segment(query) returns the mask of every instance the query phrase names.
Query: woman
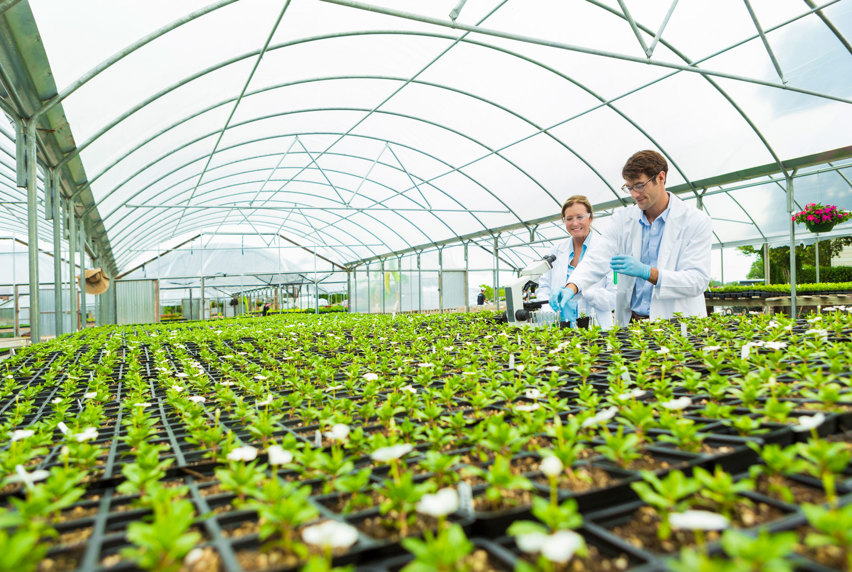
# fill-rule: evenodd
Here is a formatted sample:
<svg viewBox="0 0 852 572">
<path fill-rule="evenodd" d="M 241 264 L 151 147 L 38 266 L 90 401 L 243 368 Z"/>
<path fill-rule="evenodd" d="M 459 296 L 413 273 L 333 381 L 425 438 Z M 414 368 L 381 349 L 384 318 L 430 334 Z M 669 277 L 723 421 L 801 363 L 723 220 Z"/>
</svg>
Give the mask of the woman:
<svg viewBox="0 0 852 572">
<path fill-rule="evenodd" d="M 592 243 L 591 225 L 593 216 L 591 204 L 585 196 L 575 195 L 567 199 L 562 207 L 562 219 L 571 237 L 557 244 L 550 252 L 556 259 L 551 270 L 541 276 L 536 294 L 537 299 L 550 300 L 551 307 L 559 314 L 560 310 L 550 294 L 556 294 L 567 282 L 569 277 Z M 608 272 L 594 287 L 584 290 L 577 300 L 579 316 L 584 314 L 590 318 L 590 324 L 596 324 L 607 330 L 613 326 L 612 311 L 615 305 L 616 295 L 616 287 L 613 283 L 612 272 Z"/>
</svg>

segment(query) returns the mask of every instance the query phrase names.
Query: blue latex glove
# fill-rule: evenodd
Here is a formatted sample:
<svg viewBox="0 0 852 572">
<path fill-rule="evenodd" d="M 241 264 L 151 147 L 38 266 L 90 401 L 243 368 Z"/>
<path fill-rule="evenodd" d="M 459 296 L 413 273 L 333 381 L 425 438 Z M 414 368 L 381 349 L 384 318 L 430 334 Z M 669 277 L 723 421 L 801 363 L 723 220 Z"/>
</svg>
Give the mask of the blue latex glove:
<svg viewBox="0 0 852 572">
<path fill-rule="evenodd" d="M 549 297 L 549 304 L 551 308 L 552 308 L 554 312 L 558 313 L 560 312 L 561 288 L 556 290 L 552 291 Z"/>
<path fill-rule="evenodd" d="M 573 291 L 569 290 L 571 297 L 563 298 L 561 309 L 561 321 L 571 323 L 572 327 L 576 327 L 576 322 L 578 318 L 578 305 L 577 301 L 573 296 Z"/>
<path fill-rule="evenodd" d="M 612 270 L 625 275 L 637 277 L 647 280 L 650 278 L 651 266 L 643 263 L 631 256 L 625 255 L 617 255 L 611 259 L 610 266 Z"/>
<path fill-rule="evenodd" d="M 560 313 L 562 305 L 566 299 L 569 299 L 574 296 L 573 290 L 569 288 L 559 288 L 559 289 L 552 291 L 549 298 L 549 303 L 554 312 Z"/>
</svg>

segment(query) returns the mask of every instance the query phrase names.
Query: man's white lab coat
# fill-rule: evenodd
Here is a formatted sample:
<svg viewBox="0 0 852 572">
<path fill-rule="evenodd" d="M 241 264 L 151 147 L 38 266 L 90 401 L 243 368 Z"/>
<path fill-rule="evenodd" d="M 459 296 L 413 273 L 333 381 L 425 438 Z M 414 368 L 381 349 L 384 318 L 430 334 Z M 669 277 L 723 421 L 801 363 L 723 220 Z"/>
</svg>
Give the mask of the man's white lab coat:
<svg viewBox="0 0 852 572">
<path fill-rule="evenodd" d="M 671 318 L 677 313 L 689 316 L 706 316 L 704 293 L 709 283 L 711 256 L 712 224 L 708 215 L 685 203 L 676 196 L 669 193 L 670 211 L 665 224 L 659 250 L 657 266 L 659 273 L 658 283 L 653 290 L 650 308 L 650 319 Z M 613 256 L 626 254 L 640 260 L 642 240 L 641 211 L 636 205 L 614 211 L 608 233 L 596 240 L 572 274 L 569 281 L 577 285 L 581 294 L 588 288 L 593 288 L 610 269 L 609 264 Z M 616 322 L 620 326 L 626 325 L 632 316 L 631 301 L 635 280 L 642 279 L 619 274 L 615 307 Z"/>
</svg>

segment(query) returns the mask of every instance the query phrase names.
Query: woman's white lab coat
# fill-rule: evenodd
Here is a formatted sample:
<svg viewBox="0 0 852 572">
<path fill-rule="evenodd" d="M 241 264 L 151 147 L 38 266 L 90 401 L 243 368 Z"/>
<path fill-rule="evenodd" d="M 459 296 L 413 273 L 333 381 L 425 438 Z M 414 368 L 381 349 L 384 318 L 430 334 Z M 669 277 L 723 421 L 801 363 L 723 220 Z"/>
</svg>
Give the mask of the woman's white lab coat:
<svg viewBox="0 0 852 572">
<path fill-rule="evenodd" d="M 612 279 L 612 273 L 607 263 L 605 276 L 600 279 L 591 287 L 585 290 L 577 297 L 578 307 L 578 315 L 585 315 L 591 317 L 591 322 L 600 326 L 606 331 L 613 326 L 613 311 L 616 300 L 616 289 Z M 567 275 L 568 267 L 573 257 L 573 237 L 568 238 L 554 246 L 550 252 L 556 259 L 551 270 L 540 277 L 536 296 L 537 300 L 548 300 L 552 290 L 564 287 L 567 282 Z M 592 242 L 601 238 L 594 239 L 591 230 L 584 243 L 586 247 L 586 252 L 583 257 L 588 256 L 592 248 Z"/>
</svg>

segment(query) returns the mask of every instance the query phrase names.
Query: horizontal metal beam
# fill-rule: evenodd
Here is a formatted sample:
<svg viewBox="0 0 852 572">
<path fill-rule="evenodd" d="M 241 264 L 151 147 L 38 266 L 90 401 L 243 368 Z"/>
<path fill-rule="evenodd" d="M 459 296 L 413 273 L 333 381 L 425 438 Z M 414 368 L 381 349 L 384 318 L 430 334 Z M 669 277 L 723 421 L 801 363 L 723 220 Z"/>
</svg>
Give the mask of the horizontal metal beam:
<svg viewBox="0 0 852 572">
<path fill-rule="evenodd" d="M 463 213 L 512 214 L 507 210 L 455 209 L 437 209 L 378 207 L 330 206 L 325 207 L 315 206 L 290 205 L 272 206 L 253 206 L 249 204 L 199 205 L 162 205 L 124 204 L 128 208 L 173 209 L 224 209 L 269 210 L 281 211 L 286 210 L 361 211 L 404 212 L 437 213 Z"/>
</svg>

